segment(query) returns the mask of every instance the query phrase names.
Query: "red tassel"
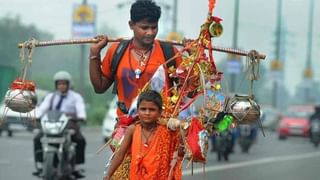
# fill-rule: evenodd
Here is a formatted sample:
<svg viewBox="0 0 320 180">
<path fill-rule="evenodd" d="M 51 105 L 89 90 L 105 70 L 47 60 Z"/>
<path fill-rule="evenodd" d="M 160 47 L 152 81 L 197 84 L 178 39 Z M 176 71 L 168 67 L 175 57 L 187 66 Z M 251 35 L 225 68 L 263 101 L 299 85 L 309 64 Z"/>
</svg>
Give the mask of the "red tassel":
<svg viewBox="0 0 320 180">
<path fill-rule="evenodd" d="M 209 14 L 211 15 L 215 6 L 216 1 L 214 0 L 210 0 L 209 3 L 208 7 L 209 9 Z"/>
</svg>

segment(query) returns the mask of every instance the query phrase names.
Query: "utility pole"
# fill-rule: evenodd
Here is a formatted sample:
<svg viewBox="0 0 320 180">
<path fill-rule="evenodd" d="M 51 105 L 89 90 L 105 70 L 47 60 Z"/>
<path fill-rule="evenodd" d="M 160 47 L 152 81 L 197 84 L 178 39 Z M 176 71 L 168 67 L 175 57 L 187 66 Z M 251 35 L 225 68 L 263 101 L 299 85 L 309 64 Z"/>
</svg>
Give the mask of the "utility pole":
<svg viewBox="0 0 320 180">
<path fill-rule="evenodd" d="M 239 18 L 239 0 L 235 0 L 234 13 L 234 24 L 233 39 L 233 43 L 232 43 L 234 48 L 238 48 L 238 34 Z"/>
<path fill-rule="evenodd" d="M 237 75 L 242 71 L 240 70 L 241 66 L 240 58 L 239 56 L 231 55 L 228 58 L 228 69 L 230 76 L 230 90 L 233 94 L 236 90 L 236 79 Z M 234 20 L 233 35 L 233 39 L 232 44 L 233 48 L 237 49 L 238 47 L 238 35 L 239 17 L 239 0 L 235 0 L 234 11 Z"/>
<path fill-rule="evenodd" d="M 314 101 L 315 100 L 313 96 L 312 98 L 313 93 L 311 93 L 313 80 L 313 72 L 311 64 L 312 64 L 312 48 L 313 38 L 312 40 L 313 34 L 313 23 L 314 5 L 314 0 L 310 0 L 309 9 L 309 13 L 308 32 L 307 51 L 307 56 L 306 54 L 307 59 L 306 63 L 306 67 L 303 74 L 304 76 L 304 83 L 305 88 L 304 92 L 305 100 L 306 103 L 310 103 Z"/>
<path fill-rule="evenodd" d="M 172 32 L 177 32 L 177 20 L 178 6 L 178 0 L 174 0 L 173 8 L 173 12 L 172 27 Z"/>
<path fill-rule="evenodd" d="M 79 93 L 82 95 L 84 95 L 84 83 L 85 75 L 84 77 L 85 67 L 85 46 L 86 45 L 82 44 L 80 46 L 80 55 L 79 72 Z M 83 0 L 82 5 L 87 5 L 87 0 Z"/>
<path fill-rule="evenodd" d="M 275 47 L 275 61 L 274 59 L 271 63 L 271 73 L 273 73 L 274 81 L 273 79 L 272 102 L 272 106 L 275 108 L 279 107 L 278 106 L 278 87 L 279 79 L 282 78 L 283 72 L 282 68 L 282 64 L 280 60 L 281 46 L 281 38 L 282 32 L 281 28 L 282 20 L 282 1 L 284 0 L 278 0 L 277 9 L 277 25 Z"/>
<path fill-rule="evenodd" d="M 82 44 L 80 46 L 80 55 L 79 72 L 79 91 L 82 96 L 84 96 L 84 83 L 85 79 L 84 81 L 85 63 L 85 46 L 86 45 Z M 82 5 L 87 5 L 87 0 L 83 0 L 82 3 Z"/>
<path fill-rule="evenodd" d="M 72 21 L 72 34 L 73 38 L 91 38 L 93 37 L 95 33 L 96 19 L 96 6 L 93 4 L 89 5 L 87 0 L 82 0 L 82 3 L 76 3 L 73 8 Z M 80 57 L 78 67 L 79 77 L 79 93 L 83 95 L 85 94 L 85 79 L 86 65 L 87 63 L 85 55 L 86 55 L 86 45 L 82 44 L 80 46 Z"/>
</svg>

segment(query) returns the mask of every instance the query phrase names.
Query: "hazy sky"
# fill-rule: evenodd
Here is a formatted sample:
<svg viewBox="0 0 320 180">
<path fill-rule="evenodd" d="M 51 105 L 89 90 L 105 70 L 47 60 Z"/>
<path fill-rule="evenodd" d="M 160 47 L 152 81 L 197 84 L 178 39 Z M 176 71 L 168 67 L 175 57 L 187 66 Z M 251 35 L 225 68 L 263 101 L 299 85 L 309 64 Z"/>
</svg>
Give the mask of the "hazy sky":
<svg viewBox="0 0 320 180">
<path fill-rule="evenodd" d="M 39 29 L 47 31 L 55 35 L 55 39 L 67 39 L 71 38 L 71 33 L 72 11 L 73 4 L 83 2 L 80 0 L 0 0 L 0 17 L 9 16 L 13 17 L 19 15 L 23 23 L 36 25 Z M 262 63 L 269 68 L 271 60 L 275 58 L 274 51 L 275 34 L 277 13 L 276 10 L 278 0 L 240 0 L 240 10 L 238 40 L 238 44 L 241 49 L 248 50 L 254 49 L 267 54 L 267 61 Z M 309 4 L 310 0 L 283 0 L 283 26 L 286 30 L 285 39 L 286 39 L 285 54 L 285 85 L 289 87 L 291 93 L 301 80 L 303 71 L 305 66 L 308 28 L 308 18 Z M 131 33 L 127 24 L 129 16 L 130 1 L 120 0 L 88 0 L 88 3 L 97 4 L 97 29 L 105 25 L 111 26 L 122 37 L 130 37 Z M 199 32 L 199 28 L 206 18 L 208 0 L 179 0 L 178 5 L 178 31 L 183 33 L 187 38 L 196 38 Z M 234 0 L 216 0 L 216 7 L 213 14 L 223 19 L 224 33 L 222 36 L 214 40 L 215 45 L 226 47 L 232 47 Z M 320 67 L 320 64 L 316 57 L 320 57 L 320 32 L 319 34 L 320 24 L 319 18 L 320 12 L 320 2 L 315 0 L 314 21 L 313 56 L 312 54 L 313 67 Z M 160 24 L 161 31 L 159 35 L 165 35 L 165 31 L 170 30 L 171 26 L 170 19 L 172 15 L 163 8 L 162 20 Z M 172 5 L 173 0 L 156 0 L 160 4 Z M 314 68 L 315 78 L 318 82 L 320 79 L 320 70 Z M 216 61 L 223 60 L 224 54 L 216 53 Z M 119 10 L 116 5 L 120 3 L 129 3 Z"/>
</svg>

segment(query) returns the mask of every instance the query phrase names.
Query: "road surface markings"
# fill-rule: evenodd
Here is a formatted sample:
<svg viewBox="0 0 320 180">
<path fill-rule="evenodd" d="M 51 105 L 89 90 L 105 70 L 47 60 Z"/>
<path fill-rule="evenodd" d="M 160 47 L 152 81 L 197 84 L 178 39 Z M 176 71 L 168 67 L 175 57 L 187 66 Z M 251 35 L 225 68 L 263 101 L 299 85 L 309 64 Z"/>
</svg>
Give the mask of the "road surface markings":
<svg viewBox="0 0 320 180">
<path fill-rule="evenodd" d="M 308 158 L 318 157 L 320 156 L 320 152 L 312 152 L 314 153 L 310 153 L 291 155 L 285 156 L 271 157 L 254 160 L 250 161 L 242 162 L 235 163 L 222 165 L 216 166 L 206 166 L 205 169 L 206 172 L 224 170 L 229 169 L 233 169 L 238 168 L 251 166 L 268 163 L 280 162 L 287 161 L 298 160 Z M 203 173 L 203 168 L 197 168 L 193 170 L 193 174 L 196 174 Z M 192 174 L 190 170 L 184 170 L 182 174 L 187 176 Z"/>
</svg>

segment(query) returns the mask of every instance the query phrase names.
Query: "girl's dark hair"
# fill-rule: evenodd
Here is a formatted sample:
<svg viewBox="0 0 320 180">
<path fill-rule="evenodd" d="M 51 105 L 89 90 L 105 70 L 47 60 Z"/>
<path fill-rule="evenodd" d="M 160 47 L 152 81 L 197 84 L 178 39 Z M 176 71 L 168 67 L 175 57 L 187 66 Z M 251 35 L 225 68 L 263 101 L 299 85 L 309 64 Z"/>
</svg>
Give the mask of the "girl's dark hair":
<svg viewBox="0 0 320 180">
<path fill-rule="evenodd" d="M 153 23 L 158 21 L 161 15 L 161 9 L 154 1 L 150 0 L 138 0 L 132 4 L 130 12 L 131 21 L 136 22 L 138 22 L 144 19 L 147 19 L 148 21 Z"/>
<path fill-rule="evenodd" d="M 139 108 L 139 106 L 141 102 L 142 101 L 144 100 L 147 101 L 155 103 L 159 108 L 161 112 L 163 104 L 163 103 L 161 95 L 156 91 L 152 90 L 148 90 L 144 91 L 139 95 L 137 103 L 137 108 Z"/>
</svg>

